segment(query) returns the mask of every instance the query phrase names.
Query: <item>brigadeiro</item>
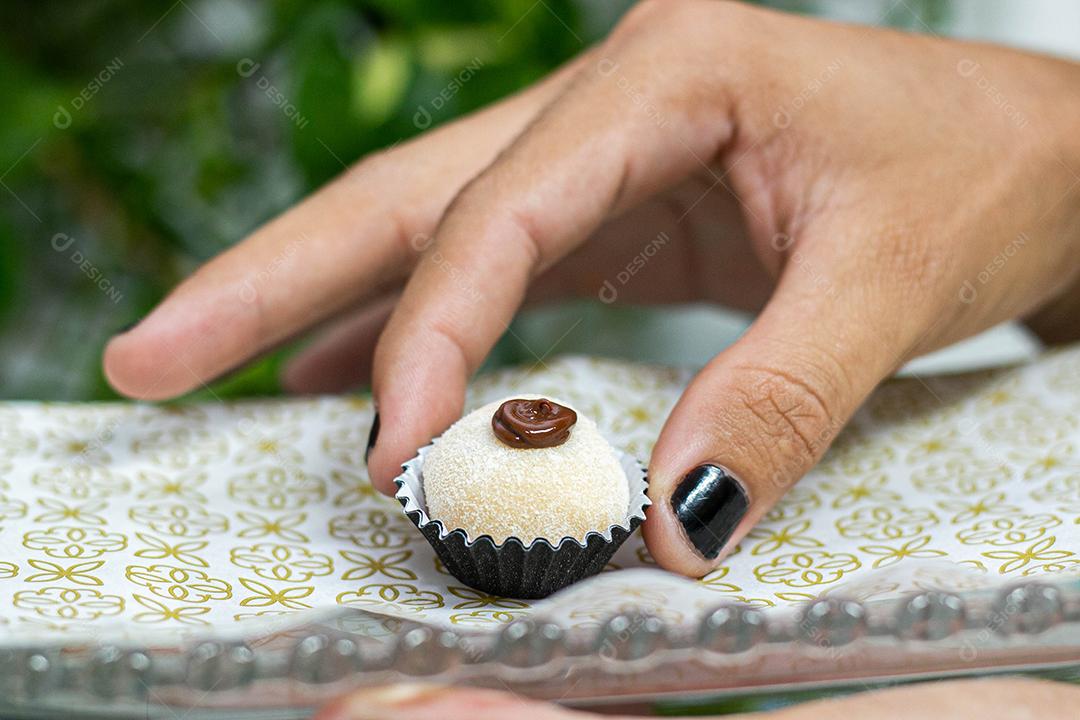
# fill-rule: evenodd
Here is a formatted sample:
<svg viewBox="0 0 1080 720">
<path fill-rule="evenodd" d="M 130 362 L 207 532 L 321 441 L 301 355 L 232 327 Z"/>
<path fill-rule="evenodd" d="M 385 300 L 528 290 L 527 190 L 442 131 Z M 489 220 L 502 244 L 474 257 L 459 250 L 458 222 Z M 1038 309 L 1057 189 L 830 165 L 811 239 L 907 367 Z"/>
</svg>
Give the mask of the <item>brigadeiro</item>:
<svg viewBox="0 0 1080 720">
<path fill-rule="evenodd" d="M 490 403 L 464 416 L 402 467 L 396 495 L 408 516 L 434 548 L 448 571 L 467 585 L 493 594 L 523 598 L 541 598 L 603 569 L 619 546 L 641 524 L 648 503 L 645 470 L 635 459 L 616 450 L 601 435 L 595 423 L 564 402 L 531 394 Z"/>
</svg>

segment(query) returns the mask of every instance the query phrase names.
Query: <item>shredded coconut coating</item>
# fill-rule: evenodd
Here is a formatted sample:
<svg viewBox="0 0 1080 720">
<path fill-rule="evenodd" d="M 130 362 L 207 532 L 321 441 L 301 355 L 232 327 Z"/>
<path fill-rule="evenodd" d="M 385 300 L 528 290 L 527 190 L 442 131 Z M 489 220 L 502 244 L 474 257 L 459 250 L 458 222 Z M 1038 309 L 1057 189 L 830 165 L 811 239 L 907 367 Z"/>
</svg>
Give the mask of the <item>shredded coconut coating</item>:
<svg viewBox="0 0 1080 720">
<path fill-rule="evenodd" d="M 526 543 L 541 537 L 555 543 L 567 536 L 582 540 L 589 531 L 601 532 L 627 518 L 629 498 L 628 482 L 614 449 L 601 435 L 595 423 L 579 413 L 568 440 L 556 447 L 519 449 L 505 445 L 494 435 L 490 419 L 505 399 L 481 407 L 456 422 L 438 440 L 426 456 L 422 472 L 428 516 L 443 523 L 449 529 L 463 528 L 471 539 L 488 534 L 498 543 L 513 535 Z M 534 399 L 536 395 L 514 395 L 521 398 Z"/>
</svg>

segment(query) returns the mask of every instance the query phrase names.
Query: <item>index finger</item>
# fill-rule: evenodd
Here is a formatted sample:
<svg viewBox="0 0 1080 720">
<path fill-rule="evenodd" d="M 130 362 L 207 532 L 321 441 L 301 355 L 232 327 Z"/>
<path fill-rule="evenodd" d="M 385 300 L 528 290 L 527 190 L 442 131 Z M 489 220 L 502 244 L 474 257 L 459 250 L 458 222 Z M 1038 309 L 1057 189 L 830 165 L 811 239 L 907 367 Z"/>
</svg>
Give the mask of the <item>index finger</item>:
<svg viewBox="0 0 1080 720">
<path fill-rule="evenodd" d="M 120 393 L 141 399 L 164 399 L 187 392 L 285 340 L 305 328 L 344 309 L 401 286 L 418 252 L 414 238 L 430 232 L 457 188 L 486 164 L 559 89 L 572 72 L 573 62 L 530 89 L 460 121 L 438 129 L 393 150 L 364 161 L 204 266 L 181 284 L 136 327 L 112 339 L 104 351 L 104 371 L 110 383 Z"/>
<path fill-rule="evenodd" d="M 610 214 L 630 206 L 657 189 L 673 183 L 699 167 L 700 157 L 711 157 L 728 130 L 719 112 L 708 128 L 690 127 L 691 119 L 680 111 L 682 96 L 677 84 L 653 70 L 662 51 L 646 41 L 615 59 L 598 56 L 501 156 L 456 197 L 436 231 L 435 239 L 420 260 L 376 348 L 373 385 L 381 427 L 369 455 L 369 474 L 378 489 L 388 493 L 401 464 L 461 415 L 467 380 L 508 326 L 533 277 L 589 236 Z M 654 116 L 641 110 L 612 75 L 613 68 L 629 77 L 660 106 L 671 110 L 668 125 L 658 127 Z M 692 72 L 683 79 L 693 83 Z"/>
</svg>

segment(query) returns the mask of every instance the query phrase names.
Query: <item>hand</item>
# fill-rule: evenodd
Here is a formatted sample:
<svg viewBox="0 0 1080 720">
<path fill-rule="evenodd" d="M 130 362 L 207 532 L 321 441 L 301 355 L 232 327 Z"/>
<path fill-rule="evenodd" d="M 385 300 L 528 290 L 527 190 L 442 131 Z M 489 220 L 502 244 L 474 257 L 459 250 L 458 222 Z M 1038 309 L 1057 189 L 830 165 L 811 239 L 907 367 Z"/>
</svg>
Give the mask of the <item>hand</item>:
<svg viewBox="0 0 1080 720">
<path fill-rule="evenodd" d="M 923 683 L 808 702 L 764 714 L 722 716 L 726 720 L 761 718 L 771 720 L 830 720 L 837 717 L 882 720 L 909 720 L 915 707 L 919 717 L 932 717 L 938 720 L 964 720 L 975 718 L 990 720 L 1022 717 L 1073 718 L 1080 698 L 1080 688 L 1064 683 L 1016 678 L 1002 678 Z M 446 720 L 501 720 L 510 716 L 522 720 L 588 720 L 592 718 L 633 720 L 626 716 L 594 715 L 519 697 L 509 693 L 472 689 L 455 689 L 436 686 L 399 685 L 356 692 L 322 709 L 313 720 L 417 720 L 431 718 Z"/>
<path fill-rule="evenodd" d="M 904 361 L 996 324 L 1075 297 L 1080 229 L 1080 70 L 1073 64 L 1000 48 L 818 21 L 722 2 L 641 2 L 604 42 L 532 89 L 473 116 L 370 159 L 198 271 L 133 330 L 112 340 L 105 353 L 105 373 L 119 392 L 158 399 L 184 392 L 317 323 L 336 316 L 336 324 L 286 371 L 286 383 L 296 390 L 325 391 L 371 378 L 382 425 L 368 463 L 373 484 L 386 493 L 402 462 L 461 415 L 466 383 L 522 304 L 574 295 L 637 303 L 704 300 L 762 311 L 752 327 L 701 371 L 670 414 L 650 460 L 652 506 L 643 533 L 660 565 L 690 575 L 703 575 L 816 462 L 870 391 Z M 640 254 L 645 266 L 625 283 L 618 272 Z"/>
</svg>

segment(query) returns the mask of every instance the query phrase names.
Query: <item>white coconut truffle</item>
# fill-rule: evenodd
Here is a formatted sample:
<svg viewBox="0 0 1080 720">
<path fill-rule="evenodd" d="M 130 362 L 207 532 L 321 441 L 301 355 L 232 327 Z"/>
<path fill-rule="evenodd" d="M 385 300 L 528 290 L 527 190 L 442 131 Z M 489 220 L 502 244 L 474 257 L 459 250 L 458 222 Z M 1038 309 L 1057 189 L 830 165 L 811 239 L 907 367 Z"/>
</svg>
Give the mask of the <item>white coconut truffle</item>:
<svg viewBox="0 0 1080 720">
<path fill-rule="evenodd" d="M 566 442 L 549 448 L 514 448 L 503 443 L 492 430 L 492 416 L 506 399 L 485 405 L 461 418 L 437 439 L 426 457 L 422 471 L 425 500 L 429 517 L 441 521 L 448 530 L 463 528 L 471 539 L 488 534 L 498 543 L 513 535 L 526 543 L 541 537 L 555 543 L 567 536 L 582 540 L 589 531 L 602 532 L 626 519 L 629 500 L 628 481 L 614 449 L 600 434 L 594 422 L 579 413 Z M 515 398 L 536 399 L 537 395 L 514 395 Z M 555 403 L 572 407 L 553 397 Z"/>
</svg>

